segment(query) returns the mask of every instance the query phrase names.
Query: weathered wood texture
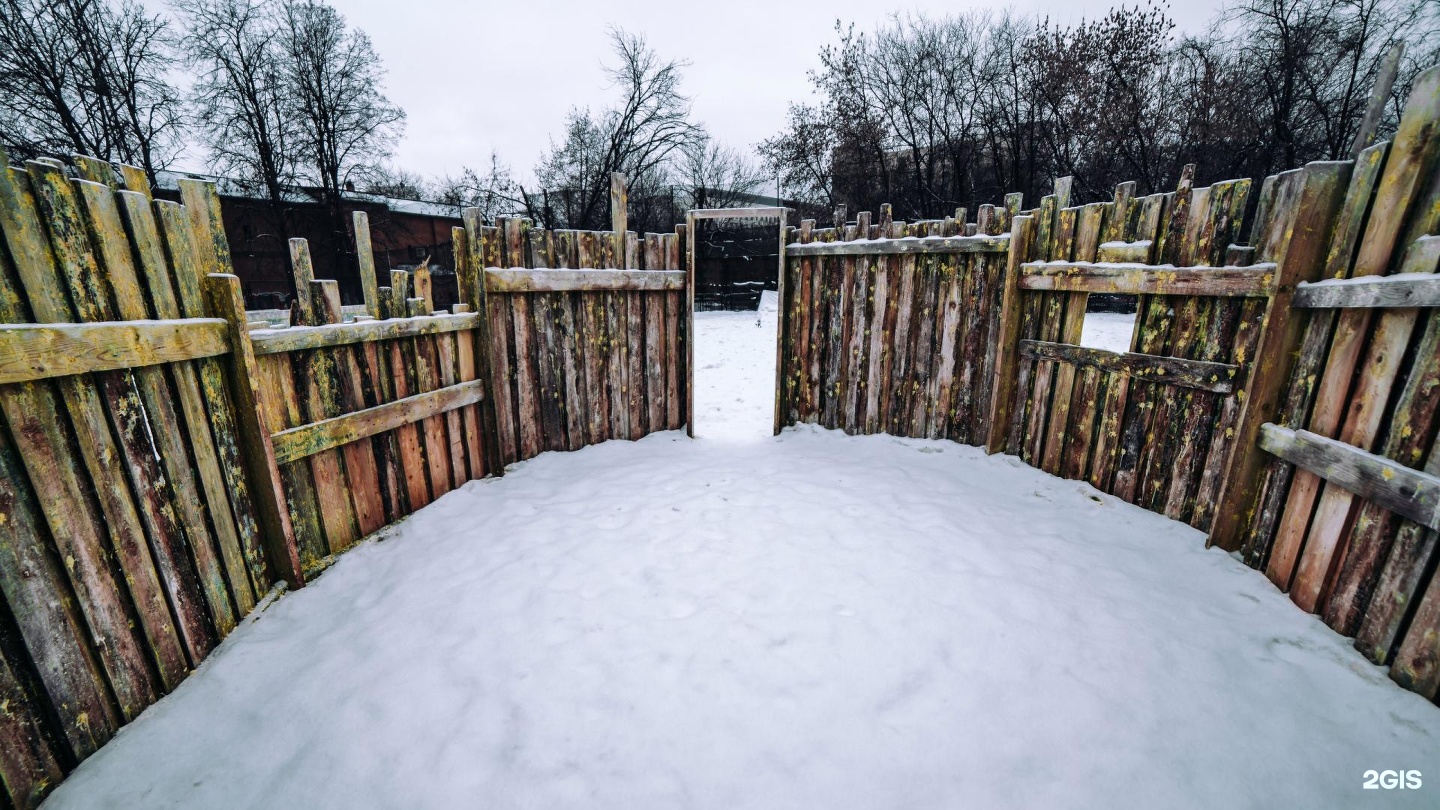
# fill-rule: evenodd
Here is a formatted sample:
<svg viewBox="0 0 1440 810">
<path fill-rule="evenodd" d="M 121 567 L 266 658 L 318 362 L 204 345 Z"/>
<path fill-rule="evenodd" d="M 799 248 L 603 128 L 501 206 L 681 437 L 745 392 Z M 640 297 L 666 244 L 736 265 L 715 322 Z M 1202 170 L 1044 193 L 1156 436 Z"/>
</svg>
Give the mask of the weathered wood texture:
<svg viewBox="0 0 1440 810">
<path fill-rule="evenodd" d="M 1012 308 L 1013 330 L 1021 346 L 1008 419 L 991 450 L 1004 449 L 1053 474 L 1089 481 L 1096 488 L 1204 529 L 1212 521 L 1212 504 L 1234 445 L 1233 434 L 1249 382 L 1255 343 L 1270 297 L 1277 289 L 1276 243 L 1243 244 L 1240 225 L 1249 195 L 1250 181 L 1229 181 L 1197 189 L 1188 170 L 1174 193 L 1135 197 L 1133 184 L 1120 184 L 1111 202 L 1068 207 L 1058 203 L 1068 192 L 1062 183 L 1038 210 L 1036 260 L 1020 266 Z M 1137 323 L 1128 355 L 1077 347 L 1089 292 L 1119 292 L 1139 295 Z M 1252 234 L 1271 234 L 1275 219 L 1294 210 L 1262 205 Z"/>
<path fill-rule="evenodd" d="M 374 290 L 375 319 L 345 322 L 334 281 L 313 280 L 306 240 L 292 240 L 291 253 L 296 282 L 309 288 L 308 304 L 296 308 L 296 326 L 249 331 L 262 385 L 258 407 L 270 429 L 287 509 L 294 526 L 301 567 L 314 574 L 360 539 L 409 514 L 461 484 L 496 472 L 487 454 L 494 438 L 485 432 L 478 407 L 488 399 L 488 380 L 481 380 L 475 365 L 481 317 L 471 312 L 431 313 L 423 273 L 392 272 L 389 285 Z M 370 240 L 367 223 L 358 216 L 354 222 L 357 250 L 363 253 Z M 464 245 L 456 248 L 465 259 Z"/>
<path fill-rule="evenodd" d="M 1262 570 L 1303 609 L 1319 614 L 1334 630 L 1356 637 L 1356 647 L 1378 664 L 1392 664 L 1391 677 L 1434 700 L 1440 684 L 1440 611 L 1436 611 L 1434 497 L 1427 489 L 1440 469 L 1434 440 L 1440 423 L 1440 318 L 1433 279 L 1440 263 L 1440 84 L 1439 67 L 1417 76 L 1393 142 L 1376 144 L 1358 153 L 1338 214 L 1325 242 L 1323 279 L 1299 286 L 1292 315 L 1304 329 L 1293 345 L 1294 360 L 1264 441 L 1275 454 L 1265 461 L 1234 528 L 1247 563 Z"/>
<path fill-rule="evenodd" d="M 987 438 L 990 412 L 988 391 L 997 360 L 995 333 L 1003 289 L 1001 284 L 1010 237 L 992 231 L 965 238 L 965 223 L 953 219 L 908 223 L 890 221 L 886 210 L 875 225 L 869 212 L 858 213 L 856 222 L 840 228 L 816 229 L 810 220 L 791 230 L 786 249 L 783 352 L 781 362 L 780 420 L 786 425 L 810 422 L 856 434 L 882 433 L 983 444 Z"/>
<path fill-rule="evenodd" d="M 534 229 L 528 220 L 501 218 L 493 228 L 468 219 L 466 234 L 483 273 L 498 450 L 504 465 L 526 459 L 548 450 L 572 450 L 611 439 L 638 439 L 652 432 L 677 429 L 685 423 L 683 401 L 687 378 L 685 275 L 680 266 L 680 235 Z"/>
<path fill-rule="evenodd" d="M 11 804 L 27 808 L 148 705 L 175 687 L 273 586 L 277 573 L 267 562 L 235 424 L 235 409 L 221 365 L 231 350 L 232 324 L 205 312 L 200 281 L 212 268 L 195 255 L 202 235 L 187 206 L 150 200 L 142 172 L 76 156 L 69 173 L 57 162 L 37 161 L 18 168 L 0 151 L 0 516 L 0 704 L 5 705 L 0 780 Z"/>
</svg>

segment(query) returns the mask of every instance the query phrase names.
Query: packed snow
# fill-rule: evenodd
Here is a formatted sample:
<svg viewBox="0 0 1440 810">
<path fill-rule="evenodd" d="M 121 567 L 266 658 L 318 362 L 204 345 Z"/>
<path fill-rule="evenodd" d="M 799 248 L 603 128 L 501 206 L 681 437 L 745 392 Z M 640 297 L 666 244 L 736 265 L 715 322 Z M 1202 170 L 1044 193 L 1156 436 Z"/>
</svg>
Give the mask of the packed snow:
<svg viewBox="0 0 1440 810">
<path fill-rule="evenodd" d="M 675 432 L 544 456 L 512 467 L 504 478 L 473 482 L 345 555 L 311 586 L 283 597 L 239 628 L 195 674 L 78 769 L 46 807 L 598 808 L 1435 807 L 1440 804 L 1440 709 L 1399 687 L 1255 572 L 1204 545 L 1200 532 L 1005 458 L 946 442 L 854 437 L 805 426 L 771 437 L 775 313 L 697 315 L 697 441 Z M 1367 769 L 1423 770 L 1421 790 L 1363 791 Z"/>
<path fill-rule="evenodd" d="M 1136 318 L 1136 313 L 1087 312 L 1082 323 L 1082 333 L 1080 345 L 1122 353 L 1129 351 Z"/>
</svg>

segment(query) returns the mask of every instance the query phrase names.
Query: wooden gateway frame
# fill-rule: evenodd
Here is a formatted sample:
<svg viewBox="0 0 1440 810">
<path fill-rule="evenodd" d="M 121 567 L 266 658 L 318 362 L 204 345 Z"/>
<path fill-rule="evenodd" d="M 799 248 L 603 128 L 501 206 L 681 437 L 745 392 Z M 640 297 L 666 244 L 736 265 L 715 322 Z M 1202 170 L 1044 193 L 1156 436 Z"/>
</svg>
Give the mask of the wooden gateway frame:
<svg viewBox="0 0 1440 810">
<path fill-rule="evenodd" d="M 778 436 L 783 426 L 781 392 L 783 384 L 784 347 L 781 338 L 785 333 L 786 308 L 785 303 L 785 276 L 788 208 L 781 206 L 738 208 L 693 209 L 687 213 L 686 222 L 687 242 L 687 309 L 687 334 L 694 335 L 693 319 L 696 251 L 696 223 L 701 220 L 746 219 L 776 219 L 778 223 L 777 297 L 778 301 L 776 344 L 776 380 L 774 402 L 773 433 Z M 694 385 L 694 338 L 687 343 L 688 359 L 687 367 L 690 377 L 686 387 L 686 412 L 691 415 L 687 425 L 687 435 L 694 437 L 693 389 Z"/>
</svg>

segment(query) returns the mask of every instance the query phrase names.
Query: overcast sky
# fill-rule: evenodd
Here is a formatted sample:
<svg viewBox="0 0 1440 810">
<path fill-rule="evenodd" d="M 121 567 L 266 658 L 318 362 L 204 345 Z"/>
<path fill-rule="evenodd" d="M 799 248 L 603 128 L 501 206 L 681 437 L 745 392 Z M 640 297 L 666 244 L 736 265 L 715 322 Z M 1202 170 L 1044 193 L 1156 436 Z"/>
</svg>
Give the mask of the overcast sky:
<svg viewBox="0 0 1440 810">
<path fill-rule="evenodd" d="M 683 88 L 693 98 L 695 116 L 723 141 L 745 150 L 782 128 L 788 103 L 810 97 L 806 71 L 817 67 L 820 47 L 835 40 L 836 18 L 868 31 L 892 12 L 915 10 L 937 15 L 990 6 L 959 0 L 922 0 L 890 5 L 882 0 L 828 0 L 822 3 L 799 3 L 788 0 L 724 0 L 720 2 L 613 0 L 609 2 L 536 0 L 500 3 L 429 0 L 330 0 L 352 23 L 369 33 L 388 70 L 387 94 L 408 113 L 408 127 L 396 154 L 396 165 L 429 177 L 458 172 L 462 166 L 484 167 L 492 148 L 525 179 L 572 105 L 601 105 L 612 96 L 600 67 L 609 56 L 606 26 L 616 25 L 645 36 L 663 57 L 689 60 Z M 1045 13 L 1065 24 L 1100 16 L 1113 4 L 1107 0 L 1018 0 L 1016 11 Z M 1170 10 L 1182 30 L 1200 30 L 1220 5 L 1220 0 L 1181 1 Z"/>
</svg>

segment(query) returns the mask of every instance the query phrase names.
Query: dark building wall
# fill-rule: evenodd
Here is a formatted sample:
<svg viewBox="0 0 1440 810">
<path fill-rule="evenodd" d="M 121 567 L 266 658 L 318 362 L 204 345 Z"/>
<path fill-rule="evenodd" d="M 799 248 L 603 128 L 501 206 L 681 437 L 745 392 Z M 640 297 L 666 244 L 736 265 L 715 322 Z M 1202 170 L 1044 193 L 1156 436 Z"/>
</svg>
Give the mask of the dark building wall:
<svg viewBox="0 0 1440 810">
<path fill-rule="evenodd" d="M 369 217 L 378 286 L 388 286 L 391 269 L 411 269 L 429 257 L 437 309 L 449 309 L 458 299 L 452 252 L 451 228 L 463 224 L 459 218 L 395 211 L 380 203 L 346 200 L 339 223 L 320 205 L 291 205 L 286 211 L 284 233 L 280 230 L 264 201 L 243 197 L 221 196 L 222 216 L 236 274 L 240 278 L 248 309 L 287 308 L 295 293 L 286 238 L 300 237 L 308 239 L 315 278 L 338 280 L 343 304 L 364 303 L 351 225 L 353 211 L 364 210 Z M 177 192 L 162 190 L 155 195 L 178 201 Z"/>
</svg>

